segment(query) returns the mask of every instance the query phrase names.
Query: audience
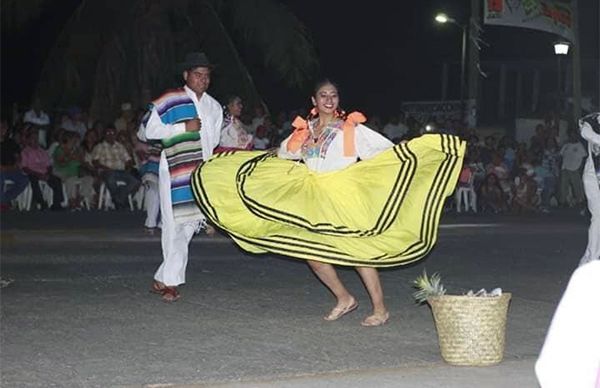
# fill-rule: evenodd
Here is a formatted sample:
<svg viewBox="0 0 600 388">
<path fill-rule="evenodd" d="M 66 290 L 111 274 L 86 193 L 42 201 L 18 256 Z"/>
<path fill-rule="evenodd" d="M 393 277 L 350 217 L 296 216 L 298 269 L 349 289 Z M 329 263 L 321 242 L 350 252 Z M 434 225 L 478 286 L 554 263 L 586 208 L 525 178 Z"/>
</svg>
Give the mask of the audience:
<svg viewBox="0 0 600 388">
<path fill-rule="evenodd" d="M 31 178 L 35 205 L 46 208 L 38 181 L 46 181 L 54 193 L 53 208 L 61 208 L 63 186 L 71 209 L 80 209 L 83 201 L 91 207 L 96 207 L 100 185 L 105 183 L 117 208 L 128 207 L 128 195 L 136 193 L 141 180 L 145 187 L 145 205 L 150 207 L 145 225 L 150 233 L 159 225 L 155 172 L 148 168 L 156 163 L 152 145 L 139 143 L 136 138 L 137 127 L 143 116 L 143 110 L 135 110 L 130 102 L 121 104 L 117 119 L 88 120 L 79 108 L 71 108 L 66 114 L 49 115 L 42 111 L 38 101 L 22 117 L 23 125 L 15 127 L 13 136 L 8 136 L 5 121 L 2 140 L 2 180 L 11 182 L 2 186 L 2 209 L 10 208 L 12 202 L 25 188 Z M 558 207 L 583 209 L 584 201 L 581 178 L 581 170 L 586 151 L 575 131 L 569 132 L 569 140 L 559 146 L 559 134 L 557 122 L 552 116 L 535 126 L 534 133 L 528 142 L 518 142 L 511 136 L 482 135 L 478 130 L 468 128 L 458 120 L 435 116 L 423 117 L 421 122 L 413 116 L 398 112 L 384 126 L 376 114 L 370 116 L 369 125 L 397 143 L 409 140 L 426 132 L 425 123 L 433 125 L 438 131 L 456 135 L 468 141 L 460 185 L 472 187 L 474 199 L 478 197 L 476 211 L 498 213 L 549 212 Z M 300 111 L 283 111 L 271 117 L 263 105 L 256 106 L 253 112 L 245 111 L 241 103 L 229 104 L 239 125 L 247 127 L 256 134 L 248 137 L 251 145 L 245 148 L 264 150 L 277 145 L 292 130 L 291 122 Z M 38 131 L 42 127 L 47 129 L 47 158 L 41 155 L 46 147 Z M 24 155 L 25 175 L 19 165 L 19 156 Z M 31 142 L 34 137 L 38 139 L 37 146 Z M 106 121 L 116 124 L 106 126 Z M 454 201 L 447 201 L 451 207 Z"/>
</svg>

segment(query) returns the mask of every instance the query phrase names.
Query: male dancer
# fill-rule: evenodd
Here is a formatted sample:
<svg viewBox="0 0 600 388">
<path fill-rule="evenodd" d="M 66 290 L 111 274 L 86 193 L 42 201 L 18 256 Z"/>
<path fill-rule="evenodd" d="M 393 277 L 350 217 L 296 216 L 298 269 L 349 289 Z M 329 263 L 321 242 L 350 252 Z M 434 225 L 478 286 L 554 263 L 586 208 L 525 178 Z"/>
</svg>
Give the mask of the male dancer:
<svg viewBox="0 0 600 388">
<path fill-rule="evenodd" d="M 208 159 L 219 142 L 223 116 L 220 104 L 206 92 L 210 82 L 211 71 L 213 67 L 204 53 L 190 53 L 180 65 L 185 85 L 181 88 L 168 91 L 152 102 L 138 133 L 141 140 L 161 139 L 163 147 L 160 157 L 159 170 L 159 186 L 162 227 L 162 241 L 163 261 L 155 274 L 152 291 L 162 295 L 163 301 L 170 302 L 177 301 L 181 297 L 176 287 L 185 282 L 185 274 L 188 258 L 188 246 L 196 230 L 205 224 L 205 218 L 195 204 L 190 185 L 191 173 L 200 162 Z"/>
</svg>

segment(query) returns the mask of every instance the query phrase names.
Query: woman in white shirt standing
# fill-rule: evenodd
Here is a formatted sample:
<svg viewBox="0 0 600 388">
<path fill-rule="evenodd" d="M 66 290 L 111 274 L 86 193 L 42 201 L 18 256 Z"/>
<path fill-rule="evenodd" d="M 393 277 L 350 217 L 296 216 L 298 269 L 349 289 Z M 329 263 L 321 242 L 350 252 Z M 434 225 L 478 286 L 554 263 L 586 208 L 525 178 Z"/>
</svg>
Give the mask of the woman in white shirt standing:
<svg viewBox="0 0 600 388">
<path fill-rule="evenodd" d="M 220 152 L 234 150 L 248 150 L 252 148 L 253 137 L 245 131 L 243 124 L 240 119 L 243 107 L 243 104 L 241 98 L 237 96 L 232 96 L 227 99 L 227 104 L 224 108 L 224 114 L 223 125 L 221 132 L 219 147 L 214 152 Z"/>
</svg>

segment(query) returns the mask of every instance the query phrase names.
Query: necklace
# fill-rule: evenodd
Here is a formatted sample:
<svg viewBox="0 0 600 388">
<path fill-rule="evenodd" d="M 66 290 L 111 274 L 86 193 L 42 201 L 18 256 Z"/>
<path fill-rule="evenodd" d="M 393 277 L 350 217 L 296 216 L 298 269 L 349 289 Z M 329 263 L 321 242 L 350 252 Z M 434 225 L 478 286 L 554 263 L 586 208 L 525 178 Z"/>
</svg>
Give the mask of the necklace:
<svg viewBox="0 0 600 388">
<path fill-rule="evenodd" d="M 327 128 L 327 124 L 320 125 L 316 124 L 312 131 L 313 142 L 316 143 L 317 143 L 319 139 L 323 134 L 325 131 L 326 126 Z"/>
</svg>

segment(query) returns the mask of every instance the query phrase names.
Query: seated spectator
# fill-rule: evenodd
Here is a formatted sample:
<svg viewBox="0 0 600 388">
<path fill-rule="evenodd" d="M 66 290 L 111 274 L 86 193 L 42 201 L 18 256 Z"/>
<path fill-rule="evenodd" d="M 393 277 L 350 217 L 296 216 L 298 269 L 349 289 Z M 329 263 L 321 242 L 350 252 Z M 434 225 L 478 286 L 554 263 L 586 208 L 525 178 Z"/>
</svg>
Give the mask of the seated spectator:
<svg viewBox="0 0 600 388">
<path fill-rule="evenodd" d="M 8 128 L 8 124 L 6 120 L 0 121 L 0 161 L 0 210 L 6 210 L 10 209 L 11 201 L 17 198 L 26 187 L 29 182 L 27 175 L 25 175 L 19 166 L 21 150 L 17 143 L 9 137 Z M 8 180 L 13 183 L 5 187 L 5 182 Z"/>
<path fill-rule="evenodd" d="M 93 202 L 94 190 L 93 186 L 94 178 L 91 176 L 83 174 L 81 170 L 81 166 L 83 162 L 83 150 L 79 148 L 79 135 L 73 132 L 65 131 L 60 145 L 54 153 L 53 157 L 54 161 L 53 166 L 53 170 L 55 175 L 61 178 L 65 185 L 70 209 L 82 209 L 84 200 L 90 206 Z"/>
<path fill-rule="evenodd" d="M 132 109 L 132 104 L 128 102 L 121 104 L 121 115 L 115 120 L 114 125 L 115 129 L 119 132 L 127 130 L 130 122 L 135 121 L 135 113 Z"/>
<path fill-rule="evenodd" d="M 86 133 L 86 134 L 92 132 L 94 133 L 95 139 L 99 139 L 103 138 L 105 129 L 105 125 L 103 121 L 99 120 L 97 120 L 93 125 Z M 83 142 L 85 139 L 85 135 L 82 140 Z"/>
<path fill-rule="evenodd" d="M 522 142 L 517 145 L 515 164 L 514 166 L 518 169 L 518 167 L 522 165 L 529 157 L 529 151 L 526 142 Z"/>
<path fill-rule="evenodd" d="M 505 212 L 508 208 L 504 192 L 500 186 L 497 176 L 491 172 L 486 177 L 480 188 L 479 203 L 482 211 L 490 211 L 497 214 L 498 213 Z"/>
<path fill-rule="evenodd" d="M 499 185 L 502 189 L 504 193 L 504 195 L 508 197 L 510 202 L 512 195 L 512 186 L 510 180 L 510 173 L 506 165 L 504 165 L 502 156 L 498 153 L 494 153 L 492 158 L 492 162 L 486 167 L 487 174 L 494 174 L 497 180 Z"/>
<path fill-rule="evenodd" d="M 64 130 L 77 133 L 79 134 L 81 139 L 84 137 L 87 130 L 87 123 L 84 121 L 85 117 L 80 108 L 76 107 L 71 107 L 69 110 L 67 119 L 60 125 Z"/>
<path fill-rule="evenodd" d="M 472 147 L 468 149 L 468 154 L 469 166 L 473 174 L 473 183 L 476 193 L 483 182 L 486 176 L 486 171 L 485 167 L 479 158 L 479 147 Z"/>
<path fill-rule="evenodd" d="M 142 183 L 146 189 L 144 198 L 146 211 L 146 218 L 144 223 L 145 233 L 153 235 L 159 225 L 159 218 L 160 208 L 159 195 L 158 176 L 161 148 L 160 143 L 150 142 L 143 142 L 138 139 L 135 148 L 138 160 L 140 165 L 139 172 Z"/>
<path fill-rule="evenodd" d="M 471 210 L 476 213 L 477 211 L 477 198 L 474 186 L 474 173 L 470 166 L 470 161 L 467 155 L 464 161 L 462 169 L 460 173 L 455 193 L 455 204 L 457 212 L 460 213 L 463 206 L 465 211 Z"/>
<path fill-rule="evenodd" d="M 537 187 L 532 175 L 532 173 L 521 167 L 515 180 L 513 199 L 512 206 L 512 210 L 518 213 L 525 211 L 537 211 Z"/>
<path fill-rule="evenodd" d="M 560 149 L 556 140 L 554 137 L 548 137 L 543 154 L 542 162 L 545 166 L 552 174 L 557 180 L 560 173 L 560 159 L 561 161 Z"/>
<path fill-rule="evenodd" d="M 270 118 L 266 117 L 264 120 L 264 124 L 257 127 L 255 136 L 253 140 L 254 150 L 264 150 L 268 149 L 271 143 L 270 139 L 270 135 L 272 135 L 269 130 Z"/>
<path fill-rule="evenodd" d="M 47 150 L 48 156 L 50 157 L 51 161 L 55 151 L 59 146 L 63 135 L 66 131 L 65 130 L 61 128 L 56 128 L 58 129 L 53 130 L 51 134 L 51 142 Z"/>
<path fill-rule="evenodd" d="M 556 180 L 552 173 L 544 163 L 539 159 L 534 159 L 533 164 L 534 179 L 536 183 L 538 192 L 541 198 L 540 210 L 543 212 L 549 212 L 550 206 L 550 201 L 553 196 L 556 196 Z"/>
<path fill-rule="evenodd" d="M 38 140 L 40 144 L 43 148 L 47 148 L 47 136 L 48 130 L 50 126 L 50 121 L 49 117 L 46 112 L 41 109 L 41 103 L 37 98 L 33 103 L 30 110 L 24 114 L 23 121 L 25 124 L 29 124 L 37 131 L 38 135 Z"/>
<path fill-rule="evenodd" d="M 137 136 L 132 141 L 131 135 L 126 131 L 118 131 L 116 137 L 117 142 L 123 145 L 127 151 L 130 157 L 133 161 L 131 168 L 136 170 L 139 166 L 135 150 L 135 145 L 133 145 L 137 143 Z"/>
<path fill-rule="evenodd" d="M 247 124 L 247 129 L 250 134 L 255 134 L 257 127 L 264 124 L 264 119 L 267 114 L 265 107 L 261 104 L 255 106 L 255 112 L 253 117 L 249 117 L 249 121 Z M 241 121 L 244 121 L 243 117 Z"/>
<path fill-rule="evenodd" d="M 548 134 L 544 125 L 542 124 L 538 124 L 535 129 L 535 134 L 531 137 L 530 142 L 530 147 L 534 149 L 543 149 L 546 143 L 547 137 L 548 139 Z"/>
<path fill-rule="evenodd" d="M 38 181 L 45 181 L 52 190 L 53 196 L 51 210 L 58 210 L 62 209 L 61 203 L 63 202 L 63 191 L 61 179 L 52 174 L 52 165 L 51 160 L 46 151 L 40 147 L 38 140 L 37 133 L 30 132 L 25 136 L 26 146 L 21 153 L 21 163 L 23 170 L 28 176 L 31 184 L 32 192 L 32 204 L 39 207 L 43 210 L 48 206 L 44 201 L 40 186 Z"/>
<path fill-rule="evenodd" d="M 92 153 L 92 159 L 94 167 L 98 169 L 100 177 L 102 178 L 111 194 L 114 203 L 117 209 L 121 209 L 126 208 L 128 201 L 128 195 L 132 194 L 139 188 L 139 182 L 129 171 L 133 166 L 133 159 L 123 144 L 116 141 L 116 129 L 109 126 L 105 129 L 104 141 L 95 146 Z M 125 185 L 118 185 L 117 182 L 123 182 Z"/>
<path fill-rule="evenodd" d="M 94 199 L 90 203 L 91 207 L 96 208 L 97 206 L 97 194 L 99 191 L 102 181 L 98 170 L 93 163 L 93 150 L 98 142 L 97 131 L 88 131 L 85 136 L 81 144 L 81 148 L 83 155 L 83 160 L 80 167 L 80 174 L 84 176 L 89 176 L 93 178 Z M 102 133 L 104 133 L 104 129 L 102 129 Z"/>
<path fill-rule="evenodd" d="M 509 171 L 513 171 L 515 164 L 516 156 L 516 152 L 514 148 L 514 142 L 509 136 L 504 136 L 500 141 L 499 145 L 503 147 L 504 151 L 503 156 L 503 160 Z"/>
</svg>

